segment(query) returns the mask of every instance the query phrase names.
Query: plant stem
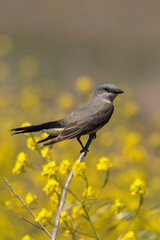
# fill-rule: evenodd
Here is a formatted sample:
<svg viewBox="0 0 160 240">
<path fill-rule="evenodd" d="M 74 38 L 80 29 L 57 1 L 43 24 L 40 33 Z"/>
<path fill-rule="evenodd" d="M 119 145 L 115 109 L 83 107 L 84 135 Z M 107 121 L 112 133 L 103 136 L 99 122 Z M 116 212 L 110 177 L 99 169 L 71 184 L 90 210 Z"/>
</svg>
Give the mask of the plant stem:
<svg viewBox="0 0 160 240">
<path fill-rule="evenodd" d="M 52 240 L 56 240 L 57 234 L 58 229 L 61 215 L 61 213 L 64 207 L 66 197 L 69 186 L 73 176 L 73 170 L 71 170 L 66 181 L 65 185 L 63 189 L 61 198 L 57 214 L 55 222 L 53 231 L 52 236 Z M 87 153 L 87 151 L 90 145 L 95 137 L 95 134 L 91 134 L 89 137 L 89 138 L 85 146 L 85 147 L 80 155 L 78 159 L 81 163 L 83 159 Z"/>
</svg>

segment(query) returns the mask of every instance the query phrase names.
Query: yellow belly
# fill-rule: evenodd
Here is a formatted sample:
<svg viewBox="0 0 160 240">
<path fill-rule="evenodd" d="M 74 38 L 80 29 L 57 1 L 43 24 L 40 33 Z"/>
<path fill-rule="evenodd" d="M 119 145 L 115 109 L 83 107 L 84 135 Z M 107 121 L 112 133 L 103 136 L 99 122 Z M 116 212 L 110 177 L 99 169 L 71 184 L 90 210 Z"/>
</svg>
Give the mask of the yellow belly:
<svg viewBox="0 0 160 240">
<path fill-rule="evenodd" d="M 85 134 L 84 135 L 95 133 L 100 129 L 103 127 L 101 126 Z"/>
</svg>

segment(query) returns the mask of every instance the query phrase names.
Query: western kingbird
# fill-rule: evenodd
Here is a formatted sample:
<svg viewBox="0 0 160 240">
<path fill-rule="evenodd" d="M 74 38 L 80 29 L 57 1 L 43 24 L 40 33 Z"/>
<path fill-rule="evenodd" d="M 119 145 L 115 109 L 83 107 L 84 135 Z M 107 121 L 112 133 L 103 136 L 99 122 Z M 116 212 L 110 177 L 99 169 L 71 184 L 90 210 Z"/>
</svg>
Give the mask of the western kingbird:
<svg viewBox="0 0 160 240">
<path fill-rule="evenodd" d="M 84 146 L 80 140 L 81 135 L 90 134 L 94 133 L 96 137 L 96 132 L 106 124 L 110 119 L 114 110 L 113 101 L 115 97 L 119 94 L 123 93 L 123 91 L 119 89 L 115 84 L 106 83 L 98 86 L 93 95 L 92 99 L 85 105 L 75 110 L 68 115 L 63 119 L 56 121 L 49 122 L 37 125 L 32 125 L 32 126 L 16 128 L 11 130 L 15 132 L 13 134 L 27 133 L 38 132 L 44 132 L 50 135 L 48 137 L 38 142 L 38 143 L 54 139 L 44 144 L 44 146 L 56 143 L 67 139 L 71 139 L 76 137 L 84 150 Z"/>
</svg>

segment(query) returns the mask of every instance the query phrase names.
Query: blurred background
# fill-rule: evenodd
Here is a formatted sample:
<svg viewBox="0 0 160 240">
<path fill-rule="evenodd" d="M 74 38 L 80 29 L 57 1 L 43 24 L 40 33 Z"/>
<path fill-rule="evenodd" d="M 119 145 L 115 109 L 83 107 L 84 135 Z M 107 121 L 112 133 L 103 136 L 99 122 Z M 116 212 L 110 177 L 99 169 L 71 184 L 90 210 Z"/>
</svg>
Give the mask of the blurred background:
<svg viewBox="0 0 160 240">
<path fill-rule="evenodd" d="M 88 101 L 97 85 L 110 81 L 126 92 L 115 100 L 115 112 L 108 126 L 104 128 L 104 132 L 93 144 L 87 158 L 88 168 L 92 163 L 95 167 L 98 158 L 104 155 L 109 157 L 116 167 L 112 170 L 111 179 L 112 183 L 104 196 L 114 199 L 121 195 L 124 201 L 130 198 L 128 193 L 122 195 L 122 190 L 127 192 L 129 184 L 138 176 L 142 177 L 147 183 L 150 189 L 147 193 L 146 209 L 152 208 L 153 201 L 156 206 L 156 213 L 160 210 L 157 201 L 160 188 L 159 168 L 160 126 L 160 111 L 159 107 L 160 99 L 160 32 L 159 28 L 160 18 L 160 2 L 155 0 L 151 1 L 110 1 L 102 0 L 98 1 L 92 0 L 44 1 L 0 0 L 0 115 L 1 132 L 0 161 L 1 177 L 7 177 L 24 198 L 32 185 L 34 191 L 39 193 L 42 207 L 45 196 L 41 197 L 41 189 L 43 185 L 38 174 L 32 182 L 33 174 L 31 170 L 22 176 L 16 176 L 11 173 L 19 152 L 27 152 L 30 160 L 39 170 L 42 164 L 39 160 L 38 154 L 28 149 L 26 145 L 26 136 L 10 136 L 9 129 L 20 126 L 24 122 L 29 122 L 33 124 L 59 119 L 77 107 Z M 1 239 L 21 239 L 27 231 L 40 239 L 48 239 L 40 235 L 38 230 L 19 219 L 19 215 L 25 212 L 20 205 L 11 195 L 6 185 L 0 180 L 1 195 L 0 199 L 1 203 L 0 221 L 1 227 Z M 68 141 L 66 145 L 61 143 L 54 147 L 53 153 L 57 162 L 67 158 L 74 162 L 80 152 L 76 142 L 72 139 L 72 143 Z M 158 227 L 160 223 L 160 218 L 157 214 L 152 225 L 149 219 L 146 225 L 141 226 L 141 230 L 146 231 L 148 235 L 136 239 L 152 239 L 160 239 Z M 129 156 L 125 150 L 127 137 L 136 139 L 133 145 L 141 155 Z M 109 239 L 116 239 L 121 232 L 121 228 L 117 229 Z M 101 179 L 101 175 L 96 175 L 94 186 Z M 106 224 L 107 220 L 103 218 L 100 225 Z M 70 146 L 74 147 L 74 152 L 70 150 Z M 139 223 L 134 228 L 138 230 Z M 105 239 L 105 232 L 101 239 Z M 131 160 L 129 167 L 127 162 Z M 114 176 L 118 176 L 117 181 Z"/>
</svg>

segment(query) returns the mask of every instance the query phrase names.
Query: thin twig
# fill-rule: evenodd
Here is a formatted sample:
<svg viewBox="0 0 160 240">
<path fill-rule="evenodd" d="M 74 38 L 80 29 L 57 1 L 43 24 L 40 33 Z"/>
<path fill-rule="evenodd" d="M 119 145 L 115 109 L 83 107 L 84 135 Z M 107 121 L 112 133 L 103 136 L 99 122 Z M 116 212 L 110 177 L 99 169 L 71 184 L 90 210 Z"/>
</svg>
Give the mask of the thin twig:
<svg viewBox="0 0 160 240">
<path fill-rule="evenodd" d="M 121 235 L 119 236 L 117 240 L 123 239 L 122 238 L 124 235 L 128 230 L 130 226 L 137 216 L 143 203 L 143 194 L 140 194 L 140 198 L 138 206 L 132 218 L 128 223 Z"/>
<path fill-rule="evenodd" d="M 73 170 L 71 170 L 66 181 L 65 185 L 63 189 L 61 198 L 57 214 L 55 222 L 53 231 L 52 236 L 52 240 L 56 240 L 58 228 L 60 220 L 62 209 L 63 211 L 64 206 L 67 193 L 69 186 L 73 176 Z M 82 161 L 85 156 L 90 145 L 95 137 L 95 134 L 91 134 L 89 137 L 89 138 L 85 146 L 85 148 L 80 155 L 78 159 L 81 163 Z"/>
<path fill-rule="evenodd" d="M 12 191 L 15 195 L 21 202 L 28 211 L 32 216 L 35 220 L 36 218 L 36 217 L 30 209 L 26 204 L 16 192 L 13 188 L 7 181 L 4 177 L 3 179 L 4 181 Z M 37 222 L 40 226 L 43 231 L 51 238 L 52 236 L 51 235 L 41 223 L 42 222 L 38 221 Z"/>
</svg>

